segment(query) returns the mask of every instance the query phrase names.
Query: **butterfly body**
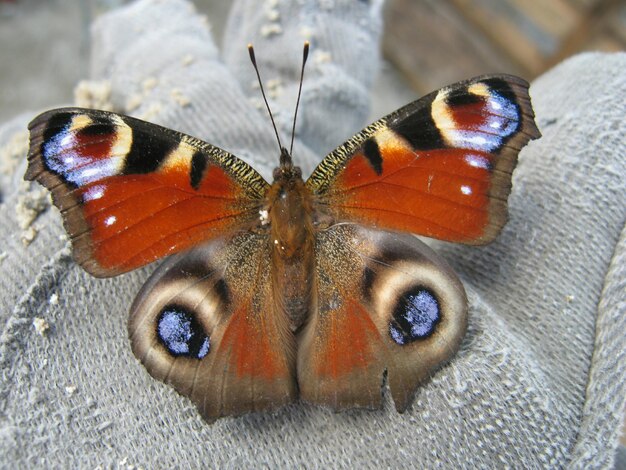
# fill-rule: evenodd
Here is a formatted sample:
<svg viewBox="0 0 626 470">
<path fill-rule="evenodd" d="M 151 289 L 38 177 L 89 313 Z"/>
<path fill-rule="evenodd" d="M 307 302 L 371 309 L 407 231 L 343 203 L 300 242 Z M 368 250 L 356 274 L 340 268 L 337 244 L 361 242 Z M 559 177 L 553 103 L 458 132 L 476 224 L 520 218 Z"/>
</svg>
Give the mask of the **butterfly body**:
<svg viewBox="0 0 626 470">
<path fill-rule="evenodd" d="M 443 88 L 371 124 L 324 158 L 306 181 L 284 148 L 271 185 L 248 165 L 227 152 L 192 137 L 120 114 L 69 107 L 44 113 L 31 122 L 31 147 L 26 177 L 49 188 L 73 242 L 75 259 L 94 276 L 113 276 L 170 255 L 143 286 L 130 310 L 129 333 L 133 352 L 153 376 L 192 399 L 207 420 L 282 406 L 299 398 L 336 409 L 381 406 L 383 376 L 399 412 L 406 408 L 415 389 L 458 350 L 467 326 L 467 300 L 462 284 L 444 260 L 410 233 L 469 244 L 492 242 L 506 221 L 506 202 L 519 149 L 538 135 L 525 81 L 513 76 L 481 76 Z"/>
<path fill-rule="evenodd" d="M 271 256 L 272 289 L 280 295 L 278 307 L 285 309 L 290 321 L 292 331 L 296 331 L 302 325 L 310 309 L 314 264 L 315 234 L 313 201 L 311 193 L 306 187 L 302 178 L 301 170 L 293 165 L 286 149 L 282 149 L 281 166 L 274 171 L 274 182 L 268 190 L 266 201 L 262 213 L 267 215 Z"/>
</svg>

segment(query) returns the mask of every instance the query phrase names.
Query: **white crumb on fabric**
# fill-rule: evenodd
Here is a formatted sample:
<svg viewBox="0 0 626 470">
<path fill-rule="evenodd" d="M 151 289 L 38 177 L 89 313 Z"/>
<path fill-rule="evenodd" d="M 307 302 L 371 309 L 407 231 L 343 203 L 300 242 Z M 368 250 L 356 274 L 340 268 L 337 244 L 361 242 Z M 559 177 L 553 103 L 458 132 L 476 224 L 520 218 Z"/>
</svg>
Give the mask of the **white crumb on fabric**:
<svg viewBox="0 0 626 470">
<path fill-rule="evenodd" d="M 312 39 L 314 35 L 314 31 L 311 27 L 307 26 L 301 26 L 299 29 L 299 33 L 303 38 L 308 40 Z"/>
<path fill-rule="evenodd" d="M 269 21 L 274 22 L 278 21 L 280 18 L 280 13 L 278 10 L 274 9 L 271 9 L 266 12 L 266 17 Z"/>
<path fill-rule="evenodd" d="M 9 175 L 13 174 L 20 161 L 24 158 L 28 151 L 28 139 L 29 135 L 27 130 L 13 134 L 5 145 L 0 150 L 0 171 L 2 174 Z"/>
<path fill-rule="evenodd" d="M 34 317 L 32 324 L 36 331 L 40 336 L 45 336 L 48 332 L 50 328 L 50 326 L 48 322 L 44 319 L 40 317 Z"/>
<path fill-rule="evenodd" d="M 49 303 L 52 305 L 58 305 L 58 295 L 55 293 L 54 293 L 50 296 L 49 301 Z"/>
<path fill-rule="evenodd" d="M 321 50 L 317 50 L 313 55 L 313 62 L 316 64 L 321 64 L 330 63 L 332 60 L 332 54 L 329 52 Z"/>
<path fill-rule="evenodd" d="M 35 405 L 42 401 L 43 397 L 42 396 L 41 390 L 37 387 L 31 387 L 28 391 L 28 396 L 27 400 L 30 405 Z"/>
<path fill-rule="evenodd" d="M 177 88 L 173 88 L 170 92 L 170 96 L 173 98 L 176 103 L 183 107 L 189 106 L 191 104 L 191 100 L 185 95 L 183 93 L 180 89 Z"/>
<path fill-rule="evenodd" d="M 194 56 L 191 54 L 186 54 L 182 59 L 182 65 L 185 66 L 185 67 L 190 65 L 196 61 L 195 56 Z"/>
<path fill-rule="evenodd" d="M 260 109 L 259 110 L 264 108 L 264 104 L 262 100 L 258 98 L 254 97 L 250 97 L 252 98 L 249 98 L 249 101 L 256 109 Z"/>
<path fill-rule="evenodd" d="M 187 2 L 185 7 L 186 7 L 189 14 L 195 15 L 197 13 L 197 9 L 195 5 L 193 3 L 189 2 L 188 4 Z M 164 3 L 165 3 L 170 0 L 159 0 L 159 2 Z"/>
<path fill-rule="evenodd" d="M 282 33 L 282 28 L 279 23 L 280 17 L 280 13 L 278 9 L 277 10 L 278 2 L 276 1 L 268 1 L 265 5 L 265 15 L 269 23 L 261 26 L 260 30 L 260 34 L 264 37 L 268 37 L 274 35 L 278 35 Z"/>
<path fill-rule="evenodd" d="M 573 295 L 567 295 L 565 298 L 566 302 L 569 303 L 570 303 L 575 300 L 575 296 Z"/>
<path fill-rule="evenodd" d="M 158 83 L 158 82 L 157 78 L 153 77 L 149 77 L 143 80 L 141 85 L 144 92 L 146 92 L 150 91 L 156 87 Z"/>
<path fill-rule="evenodd" d="M 273 23 L 264 25 L 260 28 L 260 32 L 261 36 L 265 37 L 269 37 L 275 35 L 279 35 L 283 32 L 282 28 L 279 24 Z"/>
<path fill-rule="evenodd" d="M 207 15 L 203 14 L 202 15 L 198 15 L 198 18 L 200 22 L 207 30 L 211 31 L 211 24 Z"/>
<path fill-rule="evenodd" d="M 105 110 L 109 111 L 113 110 L 113 105 L 111 101 L 111 82 L 108 80 L 82 80 L 74 87 L 74 101 L 77 106 L 87 108 L 91 108 Z"/>
<path fill-rule="evenodd" d="M 138 116 L 138 118 L 143 120 L 150 121 L 154 118 L 160 114 L 163 109 L 163 105 L 159 102 L 155 102 L 148 107 L 143 113 Z"/>
<path fill-rule="evenodd" d="M 282 82 L 280 78 L 275 78 L 267 81 L 268 96 L 273 99 L 280 97 L 283 93 L 284 89 Z"/>
<path fill-rule="evenodd" d="M 43 189 L 36 189 L 19 196 L 15 208 L 16 217 L 19 227 L 24 230 L 30 227 L 39 215 L 45 211 L 50 206 L 50 202 L 47 191 Z"/>
<path fill-rule="evenodd" d="M 65 391 L 68 396 L 72 396 L 76 391 L 77 390 L 77 386 L 75 385 L 69 385 L 65 387 Z"/>
<path fill-rule="evenodd" d="M 8 257 L 8 253 L 5 251 L 1 252 L 0 253 L 0 264 Z"/>
<path fill-rule="evenodd" d="M 21 240 L 24 246 L 29 246 L 36 237 L 38 233 L 38 230 L 32 226 L 24 230 L 21 234 Z"/>
<path fill-rule="evenodd" d="M 127 99 L 125 105 L 125 109 L 127 112 L 131 112 L 137 109 L 142 103 L 143 99 L 142 95 L 138 93 L 134 93 Z"/>
</svg>

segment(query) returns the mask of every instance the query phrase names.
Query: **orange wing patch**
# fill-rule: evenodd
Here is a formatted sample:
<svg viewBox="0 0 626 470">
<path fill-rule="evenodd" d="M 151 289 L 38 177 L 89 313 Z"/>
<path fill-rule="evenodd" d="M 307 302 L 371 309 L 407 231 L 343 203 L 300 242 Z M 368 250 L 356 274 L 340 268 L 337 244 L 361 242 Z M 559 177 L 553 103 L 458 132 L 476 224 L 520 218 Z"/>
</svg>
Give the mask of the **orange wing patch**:
<svg viewBox="0 0 626 470">
<path fill-rule="evenodd" d="M 364 370 L 375 360 L 374 352 L 376 337 L 378 333 L 367 311 L 356 301 L 352 299 L 346 299 L 346 306 L 335 313 L 332 319 L 326 324 L 326 333 L 320 333 L 324 347 L 321 351 L 316 363 L 310 365 L 316 368 L 316 372 L 322 380 L 327 379 L 337 380 Z"/>
<path fill-rule="evenodd" d="M 219 348 L 228 351 L 231 359 L 230 365 L 234 374 L 238 379 L 253 378 L 260 378 L 270 382 L 284 375 L 290 375 L 289 368 L 284 357 L 280 357 L 270 343 L 271 338 L 268 332 L 273 330 L 266 325 L 260 328 L 256 323 L 261 321 L 261 318 L 251 319 L 251 306 L 247 305 L 234 312 L 232 319 L 226 328 Z M 265 321 L 272 321 L 268 317 Z"/>
<path fill-rule="evenodd" d="M 480 238 L 489 220 L 489 198 L 491 155 L 482 152 L 453 149 L 429 150 L 417 155 L 398 138 L 382 146 L 380 150 L 385 166 L 383 175 L 377 176 L 369 169 L 367 157 L 357 153 L 336 180 L 336 186 L 342 190 L 335 197 L 331 196 L 332 204 L 329 210 L 335 217 L 353 220 L 363 219 L 378 227 L 387 227 L 451 241 L 466 242 Z"/>
<path fill-rule="evenodd" d="M 139 175 L 113 176 L 104 181 L 92 184 L 78 190 L 84 203 L 68 211 L 67 217 L 83 217 L 89 232 L 73 236 L 77 247 L 77 260 L 89 271 L 104 269 L 108 271 L 125 272 L 146 264 L 160 257 L 180 251 L 200 243 L 215 234 L 230 230 L 242 222 L 235 219 L 251 208 L 237 207 L 237 198 L 241 193 L 222 169 L 213 166 L 207 174 L 206 180 L 197 191 L 190 187 L 187 173 L 183 171 L 172 171 Z M 81 241 L 87 238 L 87 245 Z M 72 211 L 81 211 L 75 215 Z"/>
</svg>

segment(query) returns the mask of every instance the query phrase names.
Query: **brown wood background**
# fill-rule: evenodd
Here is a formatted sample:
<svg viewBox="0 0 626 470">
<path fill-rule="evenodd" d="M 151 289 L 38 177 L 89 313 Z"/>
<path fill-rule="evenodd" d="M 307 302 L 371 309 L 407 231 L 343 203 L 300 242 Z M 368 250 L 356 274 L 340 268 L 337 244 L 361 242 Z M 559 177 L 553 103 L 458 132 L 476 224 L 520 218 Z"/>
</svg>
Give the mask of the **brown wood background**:
<svg viewBox="0 0 626 470">
<path fill-rule="evenodd" d="M 516 74 L 530 80 L 567 57 L 581 51 L 621 51 L 626 49 L 626 0 L 388 0 L 385 10 L 386 25 L 383 46 L 384 56 L 401 71 L 418 93 L 427 93 L 446 84 L 477 75 L 494 72 L 504 72 Z"/>
</svg>

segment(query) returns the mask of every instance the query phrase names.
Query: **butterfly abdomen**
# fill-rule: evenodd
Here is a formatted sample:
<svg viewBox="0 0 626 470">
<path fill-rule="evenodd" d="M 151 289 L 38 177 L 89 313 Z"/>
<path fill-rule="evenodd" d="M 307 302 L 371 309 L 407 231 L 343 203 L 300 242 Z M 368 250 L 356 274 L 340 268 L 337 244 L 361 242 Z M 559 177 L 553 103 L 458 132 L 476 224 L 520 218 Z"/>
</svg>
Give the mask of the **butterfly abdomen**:
<svg viewBox="0 0 626 470">
<path fill-rule="evenodd" d="M 311 194 L 304 184 L 300 172 L 287 169 L 283 172 L 276 172 L 277 176 L 268 193 L 267 202 L 270 230 L 269 238 L 272 268 L 272 281 L 277 309 L 283 311 L 289 319 L 291 331 L 299 330 L 310 310 L 314 265 L 314 250 L 315 242 L 313 224 L 313 214 Z"/>
</svg>

